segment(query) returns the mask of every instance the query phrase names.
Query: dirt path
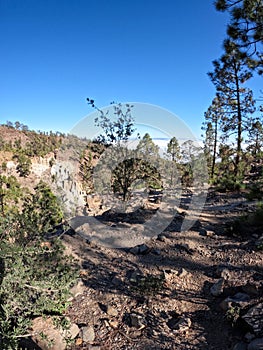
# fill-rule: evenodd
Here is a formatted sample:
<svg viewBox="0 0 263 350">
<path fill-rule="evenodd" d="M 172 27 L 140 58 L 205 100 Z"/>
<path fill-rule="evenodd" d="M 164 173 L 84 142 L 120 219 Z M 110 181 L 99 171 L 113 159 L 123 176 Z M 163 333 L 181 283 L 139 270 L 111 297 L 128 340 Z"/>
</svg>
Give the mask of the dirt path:
<svg viewBox="0 0 263 350">
<path fill-rule="evenodd" d="M 244 340 L 245 331 L 241 328 L 233 328 L 221 303 L 228 297 L 239 292 L 250 295 L 246 307 L 262 300 L 262 286 L 263 270 L 262 251 L 256 251 L 253 244 L 257 237 L 245 241 L 223 235 L 223 224 L 241 212 L 250 210 L 251 205 L 238 198 L 233 198 L 229 202 L 223 197 L 209 198 L 202 215 L 193 229 L 186 232 L 177 232 L 180 225 L 180 216 L 178 216 L 165 232 L 156 239 L 149 240 L 146 245 L 139 250 L 128 251 L 116 249 L 109 249 L 86 242 L 82 237 L 65 235 L 64 241 L 69 250 L 80 260 L 81 267 L 80 274 L 84 287 L 74 299 L 67 313 L 71 320 L 81 326 L 91 326 L 94 332 L 90 344 L 80 336 L 70 350 L 85 349 L 103 350 L 128 349 L 174 349 L 178 350 L 193 349 L 205 349 L 218 350 L 233 349 L 234 344 Z M 218 296 L 211 295 L 211 287 L 223 277 L 224 284 Z"/>
</svg>

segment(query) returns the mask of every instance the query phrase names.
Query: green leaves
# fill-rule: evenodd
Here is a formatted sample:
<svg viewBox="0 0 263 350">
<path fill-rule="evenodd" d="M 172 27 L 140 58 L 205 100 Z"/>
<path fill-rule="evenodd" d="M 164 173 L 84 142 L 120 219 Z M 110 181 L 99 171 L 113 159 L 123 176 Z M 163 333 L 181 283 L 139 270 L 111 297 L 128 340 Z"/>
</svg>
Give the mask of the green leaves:
<svg viewBox="0 0 263 350">
<path fill-rule="evenodd" d="M 177 139 L 175 138 L 177 137 L 173 137 L 169 142 L 167 148 L 167 152 L 171 157 L 173 162 L 174 161 L 179 161 L 181 157 L 180 152 L 180 147 Z"/>
<path fill-rule="evenodd" d="M 65 310 L 68 304 L 69 288 L 76 276 L 75 272 L 69 259 L 62 255 L 62 248 L 58 241 L 52 242 L 51 248 L 47 249 L 36 242 L 31 242 L 27 245 L 22 247 L 18 242 L 11 243 L 6 240 L 1 240 L 0 245 L 1 252 L 0 257 L 1 261 L 4 261 L 4 267 L 1 271 L 0 300 L 1 313 L 0 322 L 0 348 L 7 349 L 10 344 L 12 349 L 15 349 L 19 338 L 28 332 L 30 321 L 33 317 L 45 314 L 54 314 L 61 315 Z M 1 231 L 5 228 L 1 226 Z"/>
<path fill-rule="evenodd" d="M 42 233 L 47 232 L 55 226 L 61 223 L 63 217 L 63 213 L 61 209 L 57 198 L 52 192 L 48 185 L 41 180 L 35 189 L 35 193 L 28 196 L 24 202 L 22 214 L 21 218 L 25 226 L 30 228 L 34 227 L 34 232 Z"/>
<path fill-rule="evenodd" d="M 30 173 L 31 163 L 31 159 L 25 155 L 21 153 L 14 156 L 13 159 L 16 159 L 18 163 L 16 169 L 20 176 L 23 177 L 27 177 Z"/>
<path fill-rule="evenodd" d="M 111 110 L 112 116 L 109 110 L 105 112 L 96 107 L 94 100 L 87 99 L 88 103 L 95 109 L 98 111 L 99 115 L 95 119 L 95 125 L 101 128 L 102 132 L 95 140 L 95 142 L 106 144 L 117 144 L 123 141 L 127 141 L 130 136 L 132 135 L 135 130 L 134 125 L 134 119 L 131 113 L 133 106 L 128 104 L 124 106 L 120 103 L 111 106 Z"/>
<path fill-rule="evenodd" d="M 63 254 L 63 247 L 58 237 L 49 242 L 45 240 L 44 235 L 62 220 L 63 215 L 57 199 L 48 186 L 42 181 L 35 187 L 35 193 L 24 195 L 15 177 L 0 176 L 0 193 L 3 200 L 3 213 L 0 217 L 0 349 L 17 349 L 20 337 L 28 333 L 31 319 L 36 316 L 46 314 L 62 315 L 68 304 L 69 288 L 76 277 L 76 272 L 70 259 Z M 23 210 L 18 211 L 18 201 Z"/>
<path fill-rule="evenodd" d="M 227 28 L 227 34 L 229 37 L 225 42 L 225 47 L 226 51 L 229 51 L 229 43 L 233 43 L 239 52 L 244 54 L 247 60 L 250 60 L 252 57 L 255 58 L 254 63 L 254 68 L 262 67 L 262 53 L 260 50 L 263 39 L 263 4 L 262 0 L 217 0 L 215 3 L 216 9 L 223 12 L 228 11 L 230 15 L 230 21 Z M 257 72 L 261 73 L 260 68 Z"/>
</svg>

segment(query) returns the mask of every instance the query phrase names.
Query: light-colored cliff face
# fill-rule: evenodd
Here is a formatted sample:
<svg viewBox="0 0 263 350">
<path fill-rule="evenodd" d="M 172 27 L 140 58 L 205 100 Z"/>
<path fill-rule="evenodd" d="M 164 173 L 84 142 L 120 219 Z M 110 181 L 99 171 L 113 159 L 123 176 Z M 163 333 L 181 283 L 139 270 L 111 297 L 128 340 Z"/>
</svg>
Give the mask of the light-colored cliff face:
<svg viewBox="0 0 263 350">
<path fill-rule="evenodd" d="M 52 159 L 54 159 L 53 153 L 48 155 L 44 157 L 35 157 L 31 159 L 31 164 L 32 162 L 31 169 L 31 173 L 35 174 L 37 177 L 41 177 L 49 168 L 50 170 L 50 163 Z"/>
<path fill-rule="evenodd" d="M 44 173 L 45 172 L 50 169 L 50 161 L 54 158 L 53 153 L 43 157 L 38 157 L 30 158 L 31 162 L 31 164 L 30 173 L 38 178 L 42 178 L 41 177 Z M 7 175 L 11 175 L 18 176 L 16 173 L 17 162 L 16 162 L 12 160 L 7 160 L 6 163 L 6 171 Z M 9 159 L 13 157 L 11 156 L 10 155 Z"/>
<path fill-rule="evenodd" d="M 80 183 L 76 180 L 77 176 L 78 167 L 73 163 L 65 161 L 60 162 L 55 162 L 51 169 L 51 176 L 53 180 L 53 185 L 55 185 L 57 194 L 62 201 L 65 209 L 68 214 L 75 215 L 77 208 L 84 208 L 86 201 L 86 192 L 82 190 Z"/>
<path fill-rule="evenodd" d="M 34 191 L 34 188 L 41 179 L 46 182 L 51 186 L 53 191 L 63 204 L 64 209 L 67 215 L 75 215 L 76 211 L 78 210 L 82 211 L 86 204 L 86 192 L 81 189 L 81 184 L 78 180 L 78 162 L 74 161 L 72 162 L 63 160 L 54 160 L 54 154 L 51 153 L 44 157 L 35 157 L 31 158 L 31 163 L 30 174 L 26 177 L 20 177 L 16 169 L 17 167 L 17 162 L 12 159 L 10 155 L 9 160 L 5 159 L 4 160 L 6 164 L 6 170 L 1 173 L 8 176 L 15 176 L 23 187 L 27 187 L 30 191 Z"/>
</svg>

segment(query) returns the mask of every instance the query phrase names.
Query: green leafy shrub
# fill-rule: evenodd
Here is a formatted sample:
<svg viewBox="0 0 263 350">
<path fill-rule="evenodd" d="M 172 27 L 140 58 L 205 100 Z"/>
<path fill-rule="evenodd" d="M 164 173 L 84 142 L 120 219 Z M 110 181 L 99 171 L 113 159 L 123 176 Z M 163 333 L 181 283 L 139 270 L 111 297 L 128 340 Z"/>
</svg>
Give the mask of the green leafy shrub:
<svg viewBox="0 0 263 350">
<path fill-rule="evenodd" d="M 249 191 L 246 196 L 247 199 L 250 200 L 261 200 L 263 197 L 263 185 L 262 181 L 258 181 L 253 183 L 248 187 Z"/>
<path fill-rule="evenodd" d="M 16 159 L 18 163 L 16 169 L 19 174 L 19 176 L 23 177 L 27 177 L 30 173 L 31 163 L 31 159 L 25 155 L 23 154 L 17 154 L 12 158 L 15 159 Z"/>
<path fill-rule="evenodd" d="M 68 305 L 69 291 L 77 276 L 73 261 L 64 255 L 64 250 L 59 237 L 48 241 L 45 237 L 47 233 L 52 231 L 53 226 L 62 221 L 62 212 L 56 198 L 46 184 L 41 181 L 36 188 L 34 194 L 28 195 L 22 206 L 23 210 L 19 212 L 9 211 L 7 215 L 0 217 L 0 349 L 17 349 L 20 338 L 30 333 L 29 328 L 32 319 L 37 316 L 46 315 L 55 315 L 61 318 Z"/>
<path fill-rule="evenodd" d="M 259 203 L 255 212 L 251 215 L 250 216 L 250 221 L 249 219 L 250 224 L 254 225 L 258 225 L 263 226 L 263 202 Z"/>
<path fill-rule="evenodd" d="M 69 289 L 75 278 L 75 274 L 70 260 L 64 256 L 62 246 L 58 240 L 54 241 L 49 247 L 39 240 L 22 246 L 19 241 L 14 241 L 5 239 L 6 233 L 2 226 L 0 249 L 1 270 L 0 277 L 1 282 L 0 291 L 0 349 L 16 349 L 20 338 L 29 332 L 29 328 L 32 318 L 42 315 L 62 315 L 68 305 Z M 6 230 L 11 229 L 6 226 Z"/>
<path fill-rule="evenodd" d="M 35 193 L 31 194 L 25 198 L 23 209 L 23 214 L 21 218 L 23 223 L 24 227 L 27 227 L 29 231 L 33 228 L 34 232 L 46 232 L 50 230 L 55 226 L 61 223 L 63 217 L 63 213 L 57 198 L 52 192 L 48 185 L 41 180 L 35 188 Z"/>
<path fill-rule="evenodd" d="M 229 174 L 218 178 L 216 185 L 217 190 L 221 192 L 232 191 L 240 191 L 240 190 L 245 188 L 245 186 L 242 182 L 242 180 L 237 180 L 234 175 L 235 174 Z"/>
<path fill-rule="evenodd" d="M 151 274 L 144 275 L 138 275 L 134 280 L 134 278 L 130 280 L 134 291 L 144 295 L 153 295 L 163 290 L 164 288 L 165 278 L 163 274 L 157 276 L 152 274 Z"/>
<path fill-rule="evenodd" d="M 234 327 L 236 325 L 237 321 L 238 320 L 240 316 L 240 312 L 241 310 L 239 306 L 231 306 L 226 312 L 225 316 L 227 320 L 231 323 L 232 327 Z"/>
</svg>

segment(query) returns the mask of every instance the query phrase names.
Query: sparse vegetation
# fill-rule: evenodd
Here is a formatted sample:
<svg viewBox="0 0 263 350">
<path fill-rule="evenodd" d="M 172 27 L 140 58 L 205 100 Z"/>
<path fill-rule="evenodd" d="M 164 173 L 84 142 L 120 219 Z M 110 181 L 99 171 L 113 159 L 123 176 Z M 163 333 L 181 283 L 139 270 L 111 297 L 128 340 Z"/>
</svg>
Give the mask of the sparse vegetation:
<svg viewBox="0 0 263 350">
<path fill-rule="evenodd" d="M 17 349 L 21 338 L 30 333 L 29 328 L 32 318 L 42 315 L 56 315 L 62 317 L 64 312 L 68 305 L 69 289 L 76 277 L 73 261 L 63 255 L 63 247 L 59 238 L 48 239 L 46 235 L 50 230 L 54 230 L 54 226 L 62 221 L 62 212 L 56 198 L 47 185 L 42 182 L 36 187 L 35 192 L 31 194 L 20 187 L 15 177 L 9 177 L 1 176 L 1 207 L 2 215 L 0 220 L 0 349 Z M 16 204 L 20 203 L 20 209 Z"/>
<path fill-rule="evenodd" d="M 76 332 L 66 347 L 71 350 L 90 349 L 144 350 L 149 349 L 262 349 L 263 325 L 262 307 L 263 303 L 263 118 L 262 91 L 251 84 L 253 76 L 263 74 L 263 0 L 214 0 L 215 9 L 229 15 L 222 54 L 212 62 L 212 69 L 208 75 L 216 91 L 204 115 L 203 132 L 204 146 L 190 139 L 178 122 L 177 137 L 172 135 L 164 150 L 155 143 L 150 128 L 134 141 L 135 126 L 134 111 L 143 119 L 146 108 L 114 102 L 107 112 L 97 107 L 93 99 L 86 100 L 96 113 L 95 127 L 101 127 L 102 133 L 93 140 L 51 131 L 32 130 L 20 121 L 8 121 L 0 126 L 0 350 L 19 350 L 23 339 L 39 342 L 32 336 L 34 319 L 52 320 L 50 325 L 70 331 L 72 325 Z M 3 112 L 9 116 L 18 112 L 32 119 L 32 111 L 26 109 L 27 100 L 36 109 L 41 107 L 40 119 L 47 112 L 43 105 L 52 97 L 52 118 L 58 109 L 54 102 L 63 103 L 69 96 L 72 104 L 76 101 L 73 91 L 82 91 L 83 87 L 115 91 L 118 84 L 122 84 L 123 98 L 136 85 L 139 95 L 165 102 L 174 94 L 177 100 L 188 85 L 186 104 L 202 103 L 197 86 L 203 86 L 202 82 L 192 82 L 196 66 L 204 66 L 193 54 L 181 58 L 186 46 L 197 48 L 189 40 L 190 29 L 197 27 L 189 14 L 187 19 L 180 18 L 180 6 L 173 7 L 173 1 L 148 8 L 138 3 L 129 6 L 112 5 L 94 6 L 96 2 L 71 9 L 66 3 L 61 11 L 37 5 L 24 16 L 24 10 L 8 1 L 2 6 L 7 18 L 0 26 L 8 30 L 3 46 L 3 83 L 5 90 Z M 47 342 L 43 349 L 52 348 L 56 341 L 41 331 L 34 334 Z M 213 15 L 205 23 L 213 36 Z M 66 23 L 70 23 L 71 31 L 65 40 L 60 36 L 66 32 Z M 169 45 L 173 34 L 179 56 Z M 160 114 L 152 112 L 148 119 L 154 124 Z M 63 12 L 63 19 L 56 34 L 53 30 Z M 171 63 L 179 57 L 181 60 L 174 71 Z M 71 86 L 59 88 L 66 78 Z M 193 35 L 199 36 L 203 29 L 198 27 Z M 90 48 L 80 56 L 77 49 Z M 137 126 L 143 130 L 147 127 L 146 122 Z M 198 8 L 206 17 L 206 7 Z M 186 76 L 189 72 L 191 81 L 187 86 Z M 79 76 L 87 81 L 78 85 Z M 69 62 L 72 70 L 64 74 Z M 69 110 L 63 117 L 68 118 L 73 111 Z M 140 33 L 140 38 L 134 38 L 133 33 Z M 166 118 L 170 129 L 173 121 Z M 176 10 L 175 16 L 170 15 L 171 9 Z M 57 90 L 60 96 L 50 96 Z M 108 246 L 101 246 L 99 242 L 105 242 Z M 108 248 L 120 244 L 121 248 Z"/>
<path fill-rule="evenodd" d="M 69 291 L 70 286 L 74 283 L 76 276 L 74 272 L 72 261 L 64 256 L 62 246 L 58 239 L 49 242 L 48 245 L 37 233 L 34 239 L 31 234 L 31 240 L 24 240 L 25 231 L 19 228 L 23 225 L 21 218 L 17 219 L 10 219 L 1 220 L 0 233 L 1 238 L 0 245 L 0 258 L 1 264 L 0 283 L 0 306 L 1 310 L 0 323 L 0 345 L 2 349 L 17 349 L 19 340 L 27 334 L 31 334 L 29 330 L 31 321 L 34 317 L 44 315 L 59 315 L 61 318 L 68 305 Z"/>
</svg>

